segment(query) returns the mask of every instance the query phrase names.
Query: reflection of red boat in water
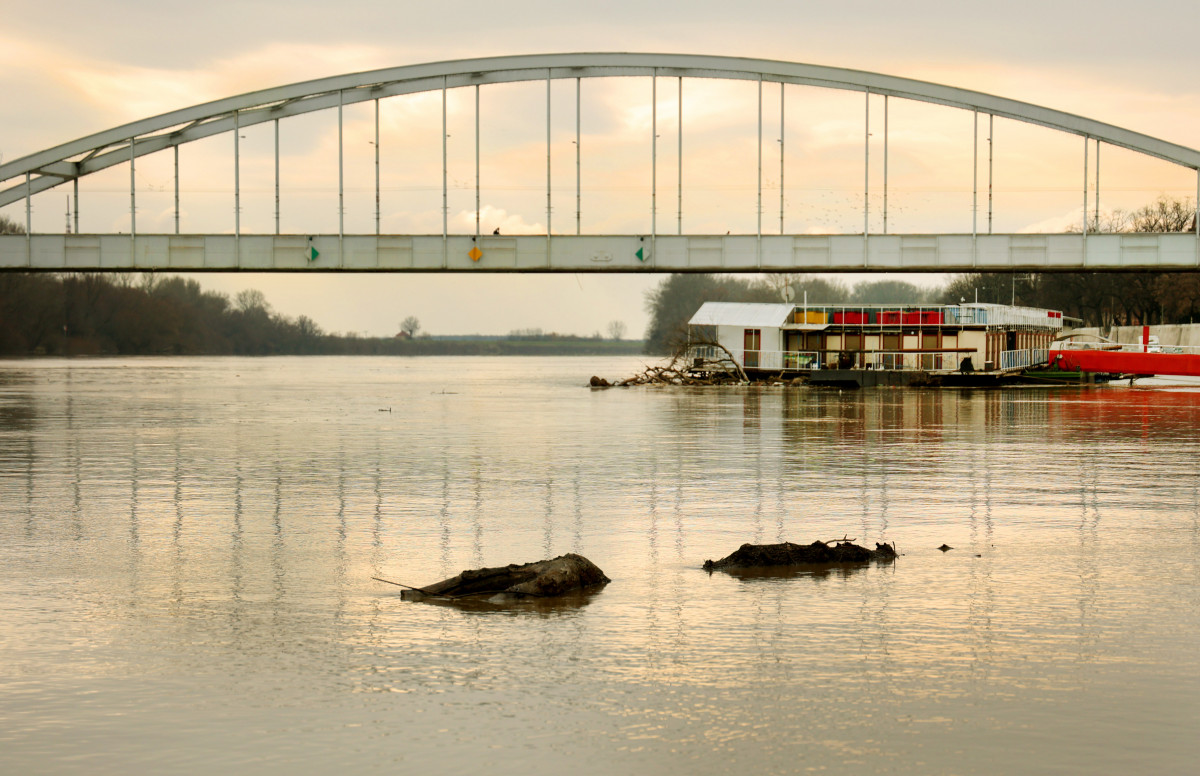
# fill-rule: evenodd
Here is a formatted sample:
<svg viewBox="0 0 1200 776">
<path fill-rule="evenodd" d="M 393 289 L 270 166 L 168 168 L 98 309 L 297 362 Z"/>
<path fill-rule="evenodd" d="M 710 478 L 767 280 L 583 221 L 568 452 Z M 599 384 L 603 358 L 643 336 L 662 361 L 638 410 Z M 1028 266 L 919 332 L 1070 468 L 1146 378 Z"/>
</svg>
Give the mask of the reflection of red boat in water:
<svg viewBox="0 0 1200 776">
<path fill-rule="evenodd" d="M 1187 347 L 1162 347 L 1145 326 L 1141 343 L 1121 344 L 1090 335 L 1090 339 L 1071 337 L 1050 343 L 1048 358 L 1050 366 L 1065 371 L 1127 376 L 1200 376 L 1200 349 Z"/>
<path fill-rule="evenodd" d="M 1200 420 L 1200 386 L 1188 384 L 1086 389 L 1063 394 L 1055 392 L 1046 404 L 1045 424 L 1048 442 L 1069 444 L 1084 440 L 1112 443 L 1134 441 L 1160 445 L 1168 441 L 1184 443 L 1186 450 L 1195 439 Z"/>
</svg>

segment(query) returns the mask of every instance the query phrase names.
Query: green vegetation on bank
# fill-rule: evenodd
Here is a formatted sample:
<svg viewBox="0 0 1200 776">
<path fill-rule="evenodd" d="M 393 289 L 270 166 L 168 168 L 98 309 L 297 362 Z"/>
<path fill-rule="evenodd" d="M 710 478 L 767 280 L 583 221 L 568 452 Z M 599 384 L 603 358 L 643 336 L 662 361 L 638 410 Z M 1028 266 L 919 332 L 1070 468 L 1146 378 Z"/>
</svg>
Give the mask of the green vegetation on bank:
<svg viewBox="0 0 1200 776">
<path fill-rule="evenodd" d="M 293 320 L 271 311 L 261 291 L 243 291 L 232 301 L 223 294 L 203 291 L 196 280 L 151 275 L 86 273 L 58 274 L 12 272 L 0 273 L 0 355 L 68 355 L 231 354 L 322 353 L 323 332 L 305 315 Z"/>
<path fill-rule="evenodd" d="M 621 355 L 641 353 L 642 342 L 521 331 L 507 337 L 449 338 L 404 335 L 378 338 L 326 333 L 313 321 L 304 315 L 293 318 L 272 311 L 264 295 L 255 289 L 241 292 L 232 299 L 221 293 L 204 291 L 195 279 L 128 273 L 60 273 L 0 272 L 0 355 L 519 355 Z"/>
</svg>

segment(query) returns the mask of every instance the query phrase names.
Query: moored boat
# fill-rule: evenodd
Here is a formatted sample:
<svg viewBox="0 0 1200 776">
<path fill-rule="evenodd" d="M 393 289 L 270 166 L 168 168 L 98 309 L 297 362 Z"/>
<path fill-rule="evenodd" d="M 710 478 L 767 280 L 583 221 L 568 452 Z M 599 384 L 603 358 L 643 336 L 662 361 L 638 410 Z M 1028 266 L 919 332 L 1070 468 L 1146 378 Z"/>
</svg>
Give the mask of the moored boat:
<svg viewBox="0 0 1200 776">
<path fill-rule="evenodd" d="M 817 383 L 868 385 L 950 384 L 957 383 L 988 384 L 1012 378 L 1028 369 L 1048 363 L 1048 346 L 1063 330 L 1063 316 L 1061 311 L 985 303 L 950 305 L 829 305 L 705 302 L 689 322 L 689 358 L 693 371 L 720 370 L 735 362 L 750 378 L 774 375 Z"/>
</svg>

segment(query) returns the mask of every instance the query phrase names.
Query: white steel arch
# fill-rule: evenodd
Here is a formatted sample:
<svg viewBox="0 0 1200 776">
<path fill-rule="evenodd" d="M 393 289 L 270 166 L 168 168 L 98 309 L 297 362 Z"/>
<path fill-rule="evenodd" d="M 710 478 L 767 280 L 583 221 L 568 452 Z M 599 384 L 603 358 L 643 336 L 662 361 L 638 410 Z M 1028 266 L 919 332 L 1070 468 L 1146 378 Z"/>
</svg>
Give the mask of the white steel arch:
<svg viewBox="0 0 1200 776">
<path fill-rule="evenodd" d="M 225 132 L 314 111 L 405 94 L 483 84 L 621 76 L 650 76 L 729 79 L 816 86 L 888 96 L 948 106 L 1042 126 L 1135 151 L 1200 172 L 1200 151 L 1109 124 L 1041 106 L 954 87 L 876 73 L 815 65 L 748 58 L 673 54 L 631 53 L 569 53 L 481 58 L 412 65 L 318 79 L 225 98 L 133 122 L 50 148 L 0 165 L 0 199 L 0 207 L 126 161 Z"/>
</svg>

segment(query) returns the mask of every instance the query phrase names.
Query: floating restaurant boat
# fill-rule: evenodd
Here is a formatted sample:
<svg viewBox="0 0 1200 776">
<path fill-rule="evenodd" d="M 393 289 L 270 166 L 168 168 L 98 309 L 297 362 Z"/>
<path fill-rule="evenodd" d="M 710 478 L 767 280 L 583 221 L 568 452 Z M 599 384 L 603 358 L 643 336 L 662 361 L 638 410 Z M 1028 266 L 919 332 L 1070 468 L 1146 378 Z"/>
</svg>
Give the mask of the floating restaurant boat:
<svg viewBox="0 0 1200 776">
<path fill-rule="evenodd" d="M 1063 332 L 1063 316 L 1061 311 L 986 303 L 950 305 L 829 305 L 705 302 L 689 321 L 688 360 L 694 372 L 723 371 L 735 363 L 751 377 L 801 378 L 813 383 L 857 385 L 964 384 L 992 384 L 1015 379 L 1028 369 L 1049 364 L 1048 346 Z"/>
</svg>

